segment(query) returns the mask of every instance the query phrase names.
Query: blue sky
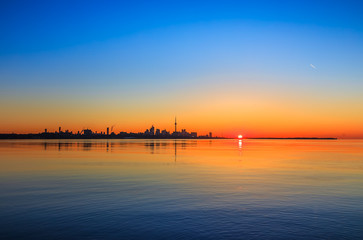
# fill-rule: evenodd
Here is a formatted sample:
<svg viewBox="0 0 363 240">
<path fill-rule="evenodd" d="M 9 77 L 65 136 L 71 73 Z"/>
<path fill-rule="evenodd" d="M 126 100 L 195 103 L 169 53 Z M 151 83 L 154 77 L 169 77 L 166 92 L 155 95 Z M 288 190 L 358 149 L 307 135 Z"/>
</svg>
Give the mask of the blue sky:
<svg viewBox="0 0 363 240">
<path fill-rule="evenodd" d="M 1 13 L 0 18 L 2 33 L 0 55 L 22 54 L 34 52 L 47 51 L 112 39 L 119 38 L 149 30 L 180 26 L 198 23 L 210 23 L 222 21 L 253 21 L 275 23 L 289 23 L 303 26 L 307 28 L 318 26 L 335 30 L 346 30 L 361 33 L 363 29 L 361 13 L 363 3 L 359 1 L 255 1 L 5 1 L 1 3 Z"/>
<path fill-rule="evenodd" d="M 181 104 L 187 98 L 199 103 L 218 95 L 222 99 L 237 90 L 242 94 L 260 96 L 266 103 L 281 95 L 279 101 L 295 101 L 298 106 L 303 97 L 310 99 L 306 104 L 312 104 L 312 100 L 329 108 L 328 103 L 346 102 L 335 110 L 353 119 L 355 108 L 348 114 L 342 110 L 362 101 L 361 93 L 363 89 L 362 77 L 363 31 L 362 3 L 357 1 L 143 1 L 9 1 L 1 3 L 0 25 L 2 36 L 0 40 L 0 75 L 1 111 L 9 116 L 7 122 L 11 122 L 12 114 L 28 106 L 40 106 L 33 111 L 43 111 L 48 108 L 43 104 L 62 106 L 62 115 L 66 115 L 68 106 L 77 102 L 82 109 L 101 101 L 99 108 L 105 105 L 128 110 L 135 108 L 141 111 L 151 102 L 171 116 L 176 113 L 165 106 L 164 101 L 178 103 L 182 109 L 190 106 Z M 30 125 L 28 129 L 38 129 Z M 244 102 L 242 95 L 239 100 Z M 187 111 L 180 114 L 188 115 Z M 156 115 L 149 118 L 156 119 Z"/>
</svg>

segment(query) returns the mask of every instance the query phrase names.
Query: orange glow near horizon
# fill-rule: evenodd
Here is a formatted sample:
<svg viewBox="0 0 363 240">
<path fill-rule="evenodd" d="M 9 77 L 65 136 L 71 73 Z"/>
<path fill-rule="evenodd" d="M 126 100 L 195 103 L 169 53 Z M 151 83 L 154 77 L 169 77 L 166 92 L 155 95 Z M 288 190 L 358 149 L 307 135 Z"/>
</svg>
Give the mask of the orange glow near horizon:
<svg viewBox="0 0 363 240">
<path fill-rule="evenodd" d="M 91 99 L 87 102 L 76 99 L 50 99 L 46 101 L 42 99 L 28 101 L 25 97 L 6 102 L 1 106 L 0 133 L 34 133 L 43 132 L 46 127 L 49 132 L 58 131 L 58 127 L 75 132 L 88 128 L 98 132 L 105 132 L 107 127 L 115 126 L 113 130 L 116 134 L 121 131 L 130 132 L 142 132 L 153 125 L 157 128 L 174 131 L 174 116 L 177 116 L 178 130 L 185 129 L 190 132 L 195 131 L 200 135 L 204 135 L 210 132 L 215 136 L 234 138 L 242 132 L 244 137 L 322 137 L 363 138 L 363 112 L 356 109 L 360 109 L 359 101 L 350 100 L 335 102 L 333 98 L 326 102 L 316 98 L 305 99 L 289 94 L 267 94 L 263 96 L 246 93 L 242 96 L 236 93 L 218 94 L 212 91 L 202 94 L 198 92 L 181 102 L 181 95 L 172 96 L 167 100 L 155 98 L 147 99 L 132 99 L 126 104 L 122 104 L 125 99 Z"/>
</svg>

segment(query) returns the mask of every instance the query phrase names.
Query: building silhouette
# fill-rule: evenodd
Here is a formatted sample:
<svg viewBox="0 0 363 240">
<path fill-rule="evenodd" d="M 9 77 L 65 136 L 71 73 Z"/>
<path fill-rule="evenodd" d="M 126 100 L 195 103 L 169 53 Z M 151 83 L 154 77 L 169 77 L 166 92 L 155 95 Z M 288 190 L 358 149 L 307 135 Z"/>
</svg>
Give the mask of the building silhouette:
<svg viewBox="0 0 363 240">
<path fill-rule="evenodd" d="M 176 134 L 177 130 L 177 121 L 175 116 L 175 129 L 174 131 Z"/>
<path fill-rule="evenodd" d="M 90 129 L 84 129 L 74 134 L 68 130 L 62 131 L 61 127 L 58 128 L 58 132 L 56 131 L 50 133 L 46 127 L 44 130 L 44 132 L 36 134 L 0 134 L 1 139 L 83 139 L 106 139 L 110 138 L 119 139 L 124 139 L 137 138 L 141 139 L 145 138 L 150 139 L 156 138 L 169 139 L 185 138 L 186 139 L 198 139 L 213 138 L 211 131 L 206 135 L 198 136 L 198 132 L 188 132 L 185 128 L 178 132 L 177 126 L 178 128 L 176 116 L 175 118 L 174 125 L 174 132 L 170 132 L 165 129 L 161 130 L 158 128 L 156 129 L 153 124 L 149 129 L 147 129 L 143 132 L 137 132 L 139 133 L 121 131 L 117 133 L 112 132 L 113 126 L 111 129 L 108 127 L 106 128 L 106 132 L 94 132 Z"/>
</svg>

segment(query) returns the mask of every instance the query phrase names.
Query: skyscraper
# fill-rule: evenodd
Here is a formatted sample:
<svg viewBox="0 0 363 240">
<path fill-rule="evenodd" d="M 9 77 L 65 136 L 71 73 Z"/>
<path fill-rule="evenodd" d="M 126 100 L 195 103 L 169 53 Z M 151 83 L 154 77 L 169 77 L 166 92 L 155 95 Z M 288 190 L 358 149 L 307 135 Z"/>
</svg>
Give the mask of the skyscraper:
<svg viewBox="0 0 363 240">
<path fill-rule="evenodd" d="M 175 116 L 175 134 L 177 131 L 177 121 Z"/>
</svg>

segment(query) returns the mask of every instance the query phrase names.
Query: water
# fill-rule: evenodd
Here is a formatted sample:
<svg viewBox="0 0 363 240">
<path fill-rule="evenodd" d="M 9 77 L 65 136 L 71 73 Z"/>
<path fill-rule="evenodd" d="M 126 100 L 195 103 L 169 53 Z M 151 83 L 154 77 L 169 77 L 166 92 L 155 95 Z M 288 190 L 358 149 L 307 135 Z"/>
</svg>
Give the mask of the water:
<svg viewBox="0 0 363 240">
<path fill-rule="evenodd" d="M 191 140 L 0 140 L 0 239 L 218 239 L 363 239 L 363 141 L 358 140 Z"/>
</svg>

